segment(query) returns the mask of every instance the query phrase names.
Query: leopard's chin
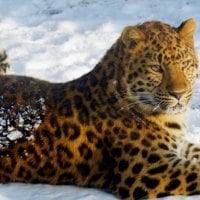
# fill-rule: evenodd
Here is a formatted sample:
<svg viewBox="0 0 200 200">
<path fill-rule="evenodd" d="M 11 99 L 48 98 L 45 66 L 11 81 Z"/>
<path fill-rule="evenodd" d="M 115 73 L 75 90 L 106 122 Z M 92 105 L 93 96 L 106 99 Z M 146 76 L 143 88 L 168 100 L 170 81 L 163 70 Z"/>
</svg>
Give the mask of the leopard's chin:
<svg viewBox="0 0 200 200">
<path fill-rule="evenodd" d="M 187 106 L 183 105 L 179 103 L 175 104 L 177 105 L 171 106 L 167 106 L 163 109 L 162 109 L 164 113 L 173 115 L 176 114 L 184 113 L 187 109 Z"/>
<path fill-rule="evenodd" d="M 178 104 L 172 106 L 170 105 L 165 104 L 161 105 L 158 104 L 157 106 L 153 105 L 152 104 L 151 111 L 149 111 L 149 113 L 154 115 L 159 114 L 166 114 L 173 115 L 183 113 L 187 110 L 187 105 L 183 105 L 179 103 L 176 103 Z"/>
</svg>

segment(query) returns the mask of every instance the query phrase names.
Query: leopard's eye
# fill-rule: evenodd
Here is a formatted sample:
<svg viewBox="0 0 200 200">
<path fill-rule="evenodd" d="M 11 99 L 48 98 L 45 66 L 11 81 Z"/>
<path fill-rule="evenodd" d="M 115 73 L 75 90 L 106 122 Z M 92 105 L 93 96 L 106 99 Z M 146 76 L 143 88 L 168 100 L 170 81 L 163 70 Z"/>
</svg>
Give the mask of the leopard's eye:
<svg viewBox="0 0 200 200">
<path fill-rule="evenodd" d="M 182 62 L 182 65 L 183 69 L 187 68 L 188 67 L 190 62 L 189 61 L 186 61 Z"/>
<path fill-rule="evenodd" d="M 151 69 L 155 72 L 162 73 L 162 67 L 159 65 L 151 65 Z"/>
</svg>

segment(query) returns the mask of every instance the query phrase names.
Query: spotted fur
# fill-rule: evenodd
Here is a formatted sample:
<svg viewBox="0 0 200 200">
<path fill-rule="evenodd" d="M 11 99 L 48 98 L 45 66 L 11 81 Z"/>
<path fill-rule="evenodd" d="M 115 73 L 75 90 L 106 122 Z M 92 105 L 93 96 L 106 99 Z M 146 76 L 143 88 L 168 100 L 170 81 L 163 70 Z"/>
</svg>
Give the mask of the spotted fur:
<svg viewBox="0 0 200 200">
<path fill-rule="evenodd" d="M 184 137 L 186 132 L 185 121 L 185 115 L 188 103 L 191 99 L 192 91 L 197 75 L 197 60 L 194 49 L 193 36 L 195 29 L 195 20 L 189 19 L 181 24 L 177 29 L 161 22 L 153 21 L 133 26 L 126 27 L 119 38 L 93 70 L 80 78 L 66 83 L 52 83 L 27 77 L 9 75 L 0 77 L 0 182 L 23 182 L 57 184 L 75 184 L 81 186 L 88 186 L 108 189 L 119 198 L 132 200 L 173 195 L 190 195 L 200 193 L 200 148 L 186 141 Z"/>
</svg>

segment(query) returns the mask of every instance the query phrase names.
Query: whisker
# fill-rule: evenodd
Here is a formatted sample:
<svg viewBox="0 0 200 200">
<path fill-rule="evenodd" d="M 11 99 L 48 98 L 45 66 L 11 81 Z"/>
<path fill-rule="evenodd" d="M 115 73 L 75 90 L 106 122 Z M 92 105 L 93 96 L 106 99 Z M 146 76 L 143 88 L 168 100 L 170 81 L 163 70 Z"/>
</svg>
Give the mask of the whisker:
<svg viewBox="0 0 200 200">
<path fill-rule="evenodd" d="M 127 108 L 131 108 L 131 106 L 136 105 L 138 104 L 136 103 L 131 103 L 122 107 L 121 108 L 120 110 L 123 110 Z"/>
<path fill-rule="evenodd" d="M 154 107 L 153 111 L 154 113 L 157 109 L 158 111 L 158 107 L 159 109 L 160 107 L 164 102 L 162 100 L 161 103 L 160 101 L 158 105 Z"/>
</svg>

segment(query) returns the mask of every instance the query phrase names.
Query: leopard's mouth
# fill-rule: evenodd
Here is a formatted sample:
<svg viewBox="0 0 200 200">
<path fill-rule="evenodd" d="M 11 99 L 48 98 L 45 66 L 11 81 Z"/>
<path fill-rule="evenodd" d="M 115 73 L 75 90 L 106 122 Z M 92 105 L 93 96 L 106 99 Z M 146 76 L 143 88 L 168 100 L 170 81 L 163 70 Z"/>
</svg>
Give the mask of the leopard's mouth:
<svg viewBox="0 0 200 200">
<path fill-rule="evenodd" d="M 175 111 L 178 110 L 182 110 L 184 106 L 182 104 L 178 103 L 176 105 L 171 108 Z"/>
<path fill-rule="evenodd" d="M 184 105 L 178 102 L 177 104 L 173 106 L 167 105 L 166 105 L 162 107 L 161 105 L 161 109 L 164 113 L 171 114 L 176 114 L 181 113 L 186 111 L 187 106 Z"/>
<path fill-rule="evenodd" d="M 183 104 L 182 103 L 178 101 L 178 102 L 174 104 L 174 103 L 161 100 L 159 102 L 158 99 L 154 101 L 151 104 L 152 108 L 152 112 L 155 113 L 161 113 L 172 114 L 176 114 L 180 113 L 185 112 L 185 111 L 187 107 L 187 105 Z"/>
<path fill-rule="evenodd" d="M 149 113 L 157 114 L 160 113 L 172 114 L 176 114 L 184 112 L 187 108 L 187 104 L 186 102 L 184 103 L 180 101 L 166 101 L 160 98 L 151 96 L 152 95 L 141 95 L 140 98 L 140 102 L 137 104 L 140 105 L 140 108 Z"/>
</svg>

